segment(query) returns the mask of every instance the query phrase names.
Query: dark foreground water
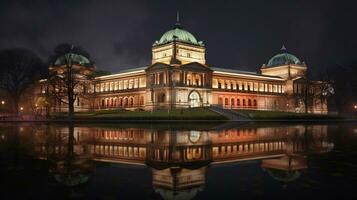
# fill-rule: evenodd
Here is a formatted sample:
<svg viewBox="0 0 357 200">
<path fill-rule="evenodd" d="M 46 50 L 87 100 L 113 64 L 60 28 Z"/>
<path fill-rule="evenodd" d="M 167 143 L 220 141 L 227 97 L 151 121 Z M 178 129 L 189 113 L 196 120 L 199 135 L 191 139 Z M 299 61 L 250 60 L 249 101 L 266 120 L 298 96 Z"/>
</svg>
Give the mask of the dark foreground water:
<svg viewBox="0 0 357 200">
<path fill-rule="evenodd" d="M 0 199 L 181 199 L 254 199 L 258 198 L 271 199 L 309 199 L 313 198 L 338 199 L 355 199 L 357 194 L 357 125 L 352 123 L 324 124 L 229 124 L 177 123 L 165 124 L 0 124 Z"/>
</svg>

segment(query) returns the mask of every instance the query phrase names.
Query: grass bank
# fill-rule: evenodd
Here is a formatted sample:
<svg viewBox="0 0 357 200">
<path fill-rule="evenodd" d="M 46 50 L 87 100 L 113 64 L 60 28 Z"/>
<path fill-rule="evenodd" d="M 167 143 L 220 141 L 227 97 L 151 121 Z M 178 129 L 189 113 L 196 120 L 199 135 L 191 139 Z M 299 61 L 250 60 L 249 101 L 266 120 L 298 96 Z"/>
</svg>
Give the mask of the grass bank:
<svg viewBox="0 0 357 200">
<path fill-rule="evenodd" d="M 341 120 L 346 119 L 342 117 L 337 115 L 332 115 L 326 114 L 328 115 L 319 114 L 315 114 L 295 113 L 291 112 L 275 111 L 267 111 L 247 110 L 236 110 L 237 112 L 241 114 L 241 115 L 254 120 Z"/>
<path fill-rule="evenodd" d="M 190 108 L 186 109 L 174 109 L 169 111 L 167 110 L 142 111 L 113 110 L 103 110 L 91 112 L 81 112 L 75 113 L 74 119 L 77 120 L 228 120 L 223 116 L 218 114 L 206 108 Z M 56 120 L 66 119 L 67 113 L 54 113 L 51 117 Z"/>
</svg>

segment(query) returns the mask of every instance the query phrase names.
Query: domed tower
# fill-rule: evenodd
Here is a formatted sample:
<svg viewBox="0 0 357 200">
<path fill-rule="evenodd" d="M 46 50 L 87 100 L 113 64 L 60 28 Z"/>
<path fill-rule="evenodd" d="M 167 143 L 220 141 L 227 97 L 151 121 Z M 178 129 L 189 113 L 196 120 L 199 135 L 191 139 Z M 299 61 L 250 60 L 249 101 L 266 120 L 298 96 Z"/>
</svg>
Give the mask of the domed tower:
<svg viewBox="0 0 357 200">
<path fill-rule="evenodd" d="M 179 21 L 179 16 L 177 16 L 177 21 L 174 28 L 164 33 L 159 40 L 154 42 L 152 49 L 152 64 L 159 62 L 167 64 L 184 64 L 193 62 L 197 62 L 205 65 L 205 48 L 203 42 L 196 39 L 196 37 L 186 30 L 182 28 L 182 27 Z"/>
<path fill-rule="evenodd" d="M 295 79 L 304 76 L 305 73 L 307 69 L 307 67 L 304 62 L 302 62 L 295 56 L 287 52 L 287 51 L 284 45 L 283 46 L 280 53 L 272 57 L 268 62 L 268 64 L 263 64 L 262 68 L 261 66 L 261 71 L 263 75 L 278 76 L 283 78 L 287 80 Z"/>
</svg>

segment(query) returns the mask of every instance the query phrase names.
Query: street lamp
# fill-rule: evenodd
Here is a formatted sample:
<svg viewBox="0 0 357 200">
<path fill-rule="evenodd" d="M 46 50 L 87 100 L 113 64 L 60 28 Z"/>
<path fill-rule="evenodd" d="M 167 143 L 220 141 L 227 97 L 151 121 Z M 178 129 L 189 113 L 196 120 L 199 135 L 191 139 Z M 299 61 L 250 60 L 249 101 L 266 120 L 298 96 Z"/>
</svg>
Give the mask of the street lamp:
<svg viewBox="0 0 357 200">
<path fill-rule="evenodd" d="M 357 105 L 354 105 L 354 109 L 357 110 Z"/>
<path fill-rule="evenodd" d="M 25 109 L 22 107 L 20 107 L 20 110 L 23 111 Z"/>
<path fill-rule="evenodd" d="M 2 99 L 1 104 L 4 105 L 5 103 L 4 99 L 3 101 Z"/>
</svg>

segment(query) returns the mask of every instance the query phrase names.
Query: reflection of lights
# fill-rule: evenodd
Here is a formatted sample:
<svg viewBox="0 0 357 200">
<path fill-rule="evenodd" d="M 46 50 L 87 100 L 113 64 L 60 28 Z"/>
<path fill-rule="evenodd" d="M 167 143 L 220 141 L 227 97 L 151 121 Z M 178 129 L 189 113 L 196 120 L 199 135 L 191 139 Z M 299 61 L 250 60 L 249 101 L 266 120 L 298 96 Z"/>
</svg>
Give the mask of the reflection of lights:
<svg viewBox="0 0 357 200">
<path fill-rule="evenodd" d="M 357 105 L 354 105 L 354 109 L 357 109 Z"/>
<path fill-rule="evenodd" d="M 20 110 L 23 111 L 25 109 L 22 107 L 20 107 Z"/>
<path fill-rule="evenodd" d="M 354 133 L 356 133 L 357 135 L 357 129 L 354 129 Z"/>
<path fill-rule="evenodd" d="M 1 104 L 4 105 L 5 103 L 4 99 L 3 101 L 2 99 Z"/>
<path fill-rule="evenodd" d="M 25 129 L 22 127 L 19 128 L 20 132 L 21 132 Z"/>
<path fill-rule="evenodd" d="M 5 139 L 5 135 L 1 135 L 1 139 L 4 140 Z"/>
</svg>

